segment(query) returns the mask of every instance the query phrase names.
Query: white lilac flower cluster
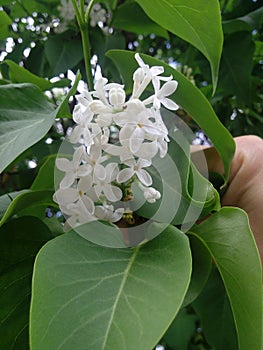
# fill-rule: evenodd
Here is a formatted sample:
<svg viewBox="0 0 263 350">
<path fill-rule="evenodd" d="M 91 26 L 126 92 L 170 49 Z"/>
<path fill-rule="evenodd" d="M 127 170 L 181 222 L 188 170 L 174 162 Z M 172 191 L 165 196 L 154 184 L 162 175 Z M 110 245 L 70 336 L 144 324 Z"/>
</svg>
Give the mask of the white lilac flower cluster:
<svg viewBox="0 0 263 350">
<path fill-rule="evenodd" d="M 165 69 L 160 66 L 148 67 L 137 53 L 135 57 L 139 66 L 133 74 L 133 89 L 131 97 L 127 101 L 124 86 L 116 83 L 108 83 L 107 78 L 100 78 L 95 84 L 94 92 L 86 91 L 76 96 L 77 102 L 73 112 L 73 118 L 76 124 L 69 138 L 70 142 L 74 145 L 74 153 L 72 159 L 60 158 L 56 159 L 56 167 L 65 173 L 59 188 L 54 194 L 54 198 L 67 218 L 67 224 L 72 227 L 98 219 L 113 222 L 119 221 L 125 215 L 125 203 L 129 198 L 127 190 L 131 188 L 132 181 L 137 181 L 146 201 L 153 203 L 161 197 L 159 191 L 152 187 L 152 179 L 146 168 L 150 167 L 153 159 L 158 153 L 161 158 L 166 155 L 168 147 L 168 132 L 161 115 L 160 110 L 161 105 L 171 110 L 178 110 L 178 105 L 167 97 L 177 89 L 177 82 L 170 77 L 161 76 Z M 151 83 L 154 90 L 154 94 L 144 99 L 140 99 L 146 88 Z M 118 134 L 117 142 L 112 142 L 111 137 L 112 130 Z"/>
</svg>

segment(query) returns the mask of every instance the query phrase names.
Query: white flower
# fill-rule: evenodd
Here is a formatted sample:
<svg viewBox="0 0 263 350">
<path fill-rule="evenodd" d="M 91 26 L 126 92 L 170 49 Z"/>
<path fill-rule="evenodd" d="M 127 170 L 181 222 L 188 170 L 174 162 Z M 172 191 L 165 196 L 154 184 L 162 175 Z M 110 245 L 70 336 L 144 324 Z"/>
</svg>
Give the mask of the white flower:
<svg viewBox="0 0 263 350">
<path fill-rule="evenodd" d="M 113 111 L 118 111 L 123 109 L 126 98 L 126 95 L 124 90 L 123 87 L 112 87 L 109 91 L 109 101 L 110 103 L 113 107 Z"/>
<path fill-rule="evenodd" d="M 85 158 L 86 161 L 90 166 L 93 171 L 94 176 L 100 180 L 102 180 L 106 178 L 106 171 L 105 167 L 100 163 L 102 163 L 108 159 L 108 156 L 102 156 L 102 154 L 101 147 L 98 147 L 98 145 L 93 145 L 90 147 L 89 156 L 88 154 Z"/>
<path fill-rule="evenodd" d="M 64 226 L 66 230 L 71 229 L 69 228 L 74 228 L 80 225 L 85 224 L 89 222 L 97 220 L 97 217 L 90 213 L 85 206 L 82 201 L 76 201 L 78 202 L 74 203 L 67 208 L 63 208 L 63 206 L 60 206 L 61 209 L 63 213 L 64 213 L 69 216 L 68 217 L 66 221 Z"/>
<path fill-rule="evenodd" d="M 158 129 L 160 133 L 157 136 L 156 140 L 160 154 L 161 159 L 162 158 L 167 154 L 168 148 L 169 137 L 168 136 L 168 131 L 162 119 L 162 117 L 160 111 L 153 108 L 152 107 L 152 111 L 154 115 L 155 121 L 155 125 L 157 129 Z"/>
<path fill-rule="evenodd" d="M 148 186 L 152 184 L 152 179 L 149 173 L 144 169 L 142 168 L 146 167 L 150 167 L 151 163 L 150 161 L 139 158 L 137 161 L 133 158 L 125 161 L 122 163 L 128 166 L 128 168 L 122 169 L 117 176 L 117 182 L 122 183 L 126 182 L 131 179 L 135 174 L 137 177 L 143 185 Z"/>
<path fill-rule="evenodd" d="M 153 117 L 153 115 L 150 110 L 145 109 L 143 112 L 134 115 L 132 119 L 127 119 L 125 115 L 123 115 L 122 120 L 119 118 L 119 124 L 120 120 L 124 126 L 120 131 L 119 135 L 120 143 L 124 145 L 127 140 L 129 140 L 129 146 L 132 153 L 135 154 L 140 148 L 142 144 L 145 140 L 149 140 L 153 141 L 157 139 L 157 137 L 163 135 L 162 130 L 159 130 L 154 123 L 149 119 Z"/>
<path fill-rule="evenodd" d="M 157 200 L 161 198 L 161 196 L 160 192 L 152 187 L 149 187 L 144 189 L 144 198 L 150 203 L 155 203 L 156 201 Z"/>
<path fill-rule="evenodd" d="M 131 150 L 130 145 L 130 137 L 132 134 L 135 128 L 127 126 L 122 132 L 120 135 L 121 141 L 121 145 L 107 144 L 104 146 L 104 150 L 109 154 L 119 157 L 121 162 L 123 162 L 129 159 L 133 158 L 133 156 L 140 158 L 146 159 L 150 161 L 157 153 L 158 151 L 158 145 L 157 141 L 148 142 L 144 142 L 141 144 L 139 149 L 134 154 Z"/>
<path fill-rule="evenodd" d="M 153 103 L 154 108 L 159 109 L 160 109 L 161 105 L 161 104 L 165 107 L 170 110 L 177 110 L 179 107 L 175 102 L 170 99 L 166 97 L 174 93 L 177 88 L 178 84 L 177 81 L 172 80 L 165 82 L 161 88 L 160 87 L 160 79 L 157 78 L 152 80 L 155 92 Z"/>
<path fill-rule="evenodd" d="M 113 114 L 123 111 L 125 107 L 125 103 L 126 95 L 122 85 L 118 84 L 106 84 L 108 80 L 103 80 L 103 78 L 98 80 L 97 85 L 95 84 L 96 89 L 93 95 L 99 98 L 98 100 L 93 100 L 89 106 L 92 112 L 97 115 L 96 121 L 100 127 L 109 126 L 112 124 Z M 108 101 L 105 96 L 108 94 Z"/>
<path fill-rule="evenodd" d="M 135 53 L 135 58 L 140 67 L 135 71 L 133 76 L 134 84 L 133 89 L 132 98 L 139 98 L 147 86 L 151 81 L 153 78 L 163 73 L 165 69 L 161 66 L 157 66 L 149 67 L 149 65 L 145 64 L 138 53 Z"/>
<path fill-rule="evenodd" d="M 84 116 L 82 113 L 77 119 L 75 115 L 75 120 L 78 125 L 74 127 L 74 128 L 69 138 L 71 143 L 81 143 L 87 146 L 89 146 L 94 142 L 93 139 L 98 135 L 102 132 L 101 131 L 100 127 L 96 123 L 92 123 L 91 121 L 93 117 L 93 113 L 91 111 L 89 116 Z M 79 105 L 77 105 L 75 109 L 76 110 L 78 109 Z M 73 113 L 73 117 L 74 119 L 74 115 Z"/>
<path fill-rule="evenodd" d="M 164 68 L 160 66 L 148 67 L 137 53 L 135 58 L 140 66 L 133 74 L 134 84 L 131 98 L 127 102 L 124 86 L 116 83 L 108 83 L 107 78 L 100 78 L 95 82 L 94 91 L 85 91 L 76 97 L 78 102 L 73 111 L 73 119 L 77 125 L 73 130 L 70 136 L 70 143 L 80 143 L 84 145 L 76 149 L 71 160 L 64 158 L 57 159 L 56 164 L 59 169 L 65 172 L 65 176 L 61 182 L 60 187 L 54 194 L 54 200 L 59 204 L 61 209 L 67 215 L 66 226 L 70 225 L 74 227 L 87 222 L 99 219 L 111 222 L 117 222 L 122 218 L 125 208 L 117 208 L 112 204 L 122 200 L 123 195 L 133 181 L 137 181 L 145 199 L 150 203 L 155 203 L 161 196 L 160 192 L 152 187 L 152 179 L 150 174 L 145 168 L 150 167 L 154 158 L 159 151 L 160 157 L 164 157 L 167 153 L 169 138 L 167 129 L 163 121 L 160 109 L 161 105 L 174 111 L 178 108 L 177 104 L 168 98 L 177 89 L 177 82 L 172 80 L 172 76 L 168 77 L 163 77 Z M 154 94 L 142 101 L 139 99 L 149 83 L 153 84 Z M 116 161 L 109 163 L 109 159 L 113 156 L 117 157 L 121 163 L 121 169 Z M 110 132 L 114 132 L 114 137 Z"/>
<path fill-rule="evenodd" d="M 81 106 L 81 110 L 82 114 L 86 115 L 86 113 L 90 114 L 90 103 L 93 101 L 91 93 L 87 90 L 84 90 L 81 94 L 77 95 L 76 98 L 78 102 L 77 106 L 78 105 Z M 73 113 L 73 118 L 76 122 L 78 121 L 74 119 L 74 111 Z"/>
<path fill-rule="evenodd" d="M 116 222 L 120 220 L 121 219 L 124 212 L 124 208 L 119 208 L 114 211 L 114 209 L 113 205 L 110 205 L 104 204 L 101 206 L 96 206 L 95 211 L 95 215 L 98 219 L 107 221 L 112 222 Z"/>
<path fill-rule="evenodd" d="M 95 91 L 92 92 L 93 96 L 98 98 L 104 105 L 109 105 L 109 103 L 107 99 L 107 92 L 113 88 L 122 88 L 122 90 L 124 86 L 117 83 L 112 83 L 106 84 L 108 83 L 108 79 L 101 77 L 103 78 L 99 78 L 95 83 L 94 87 Z"/>
<path fill-rule="evenodd" d="M 57 158 L 56 161 L 56 165 L 58 169 L 66 173 L 60 184 L 60 188 L 64 189 L 69 187 L 73 184 L 75 180 L 81 177 L 88 175 L 91 171 L 92 170 L 89 164 L 80 164 L 82 163 L 83 155 L 85 152 L 85 150 L 83 146 L 81 146 L 76 149 L 73 155 L 73 157 L 72 161 L 69 160 L 65 158 Z"/>
<path fill-rule="evenodd" d="M 105 177 L 102 179 L 95 176 L 94 177 L 94 188 L 95 192 L 98 197 L 99 198 L 102 193 L 103 193 L 107 200 L 111 202 L 115 202 L 121 200 L 122 196 L 122 192 L 120 188 L 114 185 L 112 185 L 112 183 L 115 179 L 118 172 L 118 164 L 116 163 L 110 163 L 106 165 L 105 170 Z"/>
<path fill-rule="evenodd" d="M 129 145 L 127 142 L 125 145 L 117 146 L 119 145 L 110 144 L 106 144 L 104 148 L 104 149 L 108 154 L 119 157 L 121 162 L 122 162 L 125 160 L 129 159 L 134 156 L 130 150 Z"/>
<path fill-rule="evenodd" d="M 72 204 L 78 202 L 78 201 L 82 202 L 86 209 L 92 214 L 94 213 L 95 208 L 93 200 L 88 196 L 88 193 L 91 189 L 91 176 L 87 176 L 82 178 L 78 181 L 78 183 L 77 188 L 69 188 L 61 189 L 61 188 L 56 191 L 53 197 L 54 201 L 56 202 L 70 211 Z"/>
</svg>

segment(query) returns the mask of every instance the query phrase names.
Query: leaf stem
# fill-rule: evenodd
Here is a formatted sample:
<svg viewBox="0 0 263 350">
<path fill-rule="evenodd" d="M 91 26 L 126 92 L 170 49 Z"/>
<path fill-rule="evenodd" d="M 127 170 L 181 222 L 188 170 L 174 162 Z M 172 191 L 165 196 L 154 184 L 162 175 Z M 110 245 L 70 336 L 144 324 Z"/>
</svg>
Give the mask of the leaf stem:
<svg viewBox="0 0 263 350">
<path fill-rule="evenodd" d="M 89 37 L 89 30 L 88 23 L 89 17 L 86 16 L 87 12 L 90 13 L 89 9 L 91 2 L 93 5 L 94 1 L 91 1 L 88 6 L 86 14 L 85 13 L 84 4 L 84 0 L 80 0 L 80 10 L 79 10 L 77 5 L 76 0 L 72 0 L 72 2 L 75 12 L 78 24 L 80 29 L 82 42 L 83 53 L 84 57 L 86 74 L 87 78 L 87 82 L 89 90 L 92 91 L 94 87 L 93 84 L 93 80 L 91 64 L 91 47 Z"/>
<path fill-rule="evenodd" d="M 87 21 L 88 23 L 90 16 L 91 10 L 93 6 L 96 2 L 98 0 L 91 0 L 88 5 L 85 15 L 85 21 Z"/>
</svg>

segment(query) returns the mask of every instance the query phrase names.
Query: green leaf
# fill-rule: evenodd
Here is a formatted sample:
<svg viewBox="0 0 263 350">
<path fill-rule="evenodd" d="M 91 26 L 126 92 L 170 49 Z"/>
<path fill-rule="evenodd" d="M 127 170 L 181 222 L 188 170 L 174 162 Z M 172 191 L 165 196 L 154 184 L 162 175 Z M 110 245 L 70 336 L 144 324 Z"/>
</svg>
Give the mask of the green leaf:
<svg viewBox="0 0 263 350">
<path fill-rule="evenodd" d="M 0 226 L 1 226 L 9 219 L 16 214 L 17 214 L 25 209 L 27 209 L 31 207 L 33 210 L 37 206 L 50 206 L 54 205 L 52 198 L 53 194 L 53 191 L 28 191 L 20 194 L 13 199 L 10 204 L 8 208 L 0 221 Z"/>
<path fill-rule="evenodd" d="M 232 312 L 226 291 L 219 274 L 216 269 L 213 269 L 208 281 L 204 289 L 198 298 L 194 302 L 192 305 L 200 318 L 201 323 L 201 327 L 208 342 L 212 346 L 217 350 L 238 350 L 236 330 Z M 249 333 L 246 334 L 249 338 Z"/>
<path fill-rule="evenodd" d="M 192 264 L 192 272 L 191 281 L 184 301 L 183 306 L 186 306 L 193 302 L 198 296 L 202 290 L 205 285 L 207 281 L 211 271 L 212 261 L 211 256 L 200 240 L 195 237 L 190 235 L 189 237 L 193 263 Z"/>
<path fill-rule="evenodd" d="M 234 154 L 235 148 L 235 143 L 232 137 L 225 127 L 221 124 L 209 102 L 198 88 L 197 88 L 182 74 L 167 64 L 165 64 L 161 61 L 143 54 L 141 54 L 142 59 L 149 65 L 164 65 L 166 75 L 172 75 L 178 82 L 178 87 L 175 93 L 170 97 L 179 105 L 193 118 L 211 140 L 221 157 L 225 168 L 225 183 L 226 185 L 229 173 L 230 164 Z M 137 67 L 137 64 L 134 58 L 134 53 L 121 50 L 111 50 L 106 54 L 112 59 L 119 70 L 128 90 L 131 91 L 133 82 L 132 77 L 133 73 Z"/>
<path fill-rule="evenodd" d="M 78 71 L 76 75 L 76 77 L 74 83 L 63 100 L 62 102 L 57 109 L 56 118 L 71 118 L 72 116 L 72 115 L 69 109 L 69 105 L 68 103 L 71 96 L 75 95 L 75 94 L 77 90 L 78 84 L 81 78 L 81 75 L 79 71 Z"/>
<path fill-rule="evenodd" d="M 0 217 L 1 219 L 4 215 L 9 206 L 13 200 L 15 198 L 19 195 L 23 193 L 25 193 L 29 191 L 27 190 L 20 190 L 22 191 L 17 191 L 2 195 L 1 197 L 0 195 Z"/>
<path fill-rule="evenodd" d="M 241 209 L 225 207 L 192 229 L 190 233 L 194 235 L 202 241 L 211 254 L 220 273 L 229 298 L 235 321 L 237 332 L 239 346 L 239 350 L 245 350 L 249 349 L 258 350 L 262 350 L 262 333 L 263 329 L 262 312 L 262 270 L 259 255 L 253 235 L 249 227 L 247 216 Z"/>
<path fill-rule="evenodd" d="M 249 105 L 251 100 L 250 85 L 250 80 L 253 64 L 253 55 L 255 47 L 252 38 L 252 34 L 246 31 L 244 32 L 236 32 L 227 36 L 225 40 L 222 58 L 222 63 L 220 69 L 218 89 L 223 91 L 225 95 L 231 95 L 236 96 L 237 101 L 242 105 Z"/>
<path fill-rule="evenodd" d="M 53 154 L 45 158 L 45 160 L 41 166 L 35 179 L 32 185 L 31 186 L 31 190 L 35 191 L 38 190 L 54 190 L 54 179 L 55 163 L 57 156 L 57 154 Z"/>
<path fill-rule="evenodd" d="M 189 143 L 184 134 L 180 130 L 169 131 L 169 137 L 170 139 L 168 153 L 164 158 L 155 157 L 149 170 L 153 180 L 153 187 L 157 189 L 161 194 L 161 199 L 153 203 L 144 202 L 142 191 L 133 187 L 134 195 L 134 200 L 130 202 L 130 207 L 140 208 L 136 211 L 140 216 L 158 221 L 164 223 L 171 223 L 175 225 L 183 225 L 182 228 L 185 232 L 199 217 L 206 215 L 217 208 L 218 197 L 211 183 L 196 170 L 190 160 L 190 148 Z"/>
<path fill-rule="evenodd" d="M 230 33 L 238 31 L 242 31 L 246 30 L 251 31 L 255 29 L 259 29 L 262 22 L 263 14 L 263 7 L 261 7 L 257 9 L 241 17 L 240 17 L 225 21 L 223 21 L 223 25 L 224 33 Z"/>
<path fill-rule="evenodd" d="M 180 350 L 187 350 L 192 337 L 195 332 L 196 328 L 197 316 L 194 314 L 188 313 L 186 309 L 181 309 L 174 321 L 168 329 L 164 337 L 164 339 L 168 346 L 173 349 Z M 233 350 L 235 349 L 230 349 Z"/>
<path fill-rule="evenodd" d="M 154 22 L 150 20 L 148 16 L 144 12 L 136 3 L 132 2 L 133 3 L 125 3 L 117 8 L 113 21 L 112 26 L 115 28 L 121 29 L 138 34 L 138 35 L 143 34 L 149 34 L 153 33 L 159 36 L 163 37 L 167 39 L 169 38 L 167 31 Z"/>
<path fill-rule="evenodd" d="M 40 77 L 32 73 L 23 67 L 20 66 L 14 62 L 10 60 L 5 60 L 2 64 L 7 64 L 9 67 L 9 76 L 13 84 L 14 83 L 29 83 L 33 84 L 37 86 L 42 90 L 49 90 L 56 87 L 62 87 L 69 86 L 70 84 L 70 80 L 68 79 L 61 79 L 57 81 L 52 83 L 52 82 L 46 79 Z"/>
<path fill-rule="evenodd" d="M 58 34 L 49 38 L 46 43 L 45 48 L 45 53 L 48 61 L 52 69 L 51 75 L 54 76 L 58 75 L 58 74 L 67 72 L 68 69 L 72 69 L 74 67 L 80 62 L 83 57 L 82 47 L 81 45 L 81 41 L 79 37 L 72 36 L 70 32 L 65 32 L 67 33 Z"/>
<path fill-rule="evenodd" d="M 22 4 L 20 1 L 16 1 L 12 3 L 11 12 L 12 18 L 17 18 L 26 17 L 35 12 L 40 13 L 46 13 L 52 15 L 54 15 L 57 7 L 59 3 L 57 0 L 47 0 L 43 1 L 23 0 Z"/>
<path fill-rule="evenodd" d="M 11 84 L 7 85 L 0 85 L 0 148 L 0 173 L 20 154 L 43 137 L 48 131 L 54 122 L 55 114 L 54 108 L 47 100 L 39 88 L 33 85 L 27 84 Z"/>
<path fill-rule="evenodd" d="M 11 221 L 0 228 L 0 322 L 0 340 L 1 348 L 7 350 L 29 350 L 28 330 L 31 289 L 31 281 L 32 277 L 34 260 L 37 253 L 43 244 L 53 237 L 46 225 L 42 223 L 39 219 L 31 217 L 23 217 Z"/>
<path fill-rule="evenodd" d="M 74 349 L 111 350 L 151 350 L 166 330 L 180 308 L 189 283 L 191 271 L 191 256 L 187 237 L 175 228 L 170 226 L 159 236 L 145 245 L 138 246 L 134 249 L 111 249 L 94 245 L 72 232 L 61 236 L 48 243 L 40 252 L 37 258 L 34 272 L 30 327 L 31 341 L 31 350 L 52 349 L 70 350 Z"/>
<path fill-rule="evenodd" d="M 0 40 L 4 40 L 10 35 L 9 32 L 9 27 L 12 23 L 12 22 L 11 18 L 7 15 L 5 11 L 1 10 L 0 11 L 0 24 L 1 22 L 0 31 Z"/>
<path fill-rule="evenodd" d="M 187 3 L 183 0 L 136 0 L 150 18 L 167 30 L 187 41 L 201 51 L 208 60 L 211 67 L 214 91 L 216 87 L 219 65 L 223 41 L 223 37 L 221 25 L 221 20 L 220 9 L 218 0 L 188 0 Z"/>
</svg>

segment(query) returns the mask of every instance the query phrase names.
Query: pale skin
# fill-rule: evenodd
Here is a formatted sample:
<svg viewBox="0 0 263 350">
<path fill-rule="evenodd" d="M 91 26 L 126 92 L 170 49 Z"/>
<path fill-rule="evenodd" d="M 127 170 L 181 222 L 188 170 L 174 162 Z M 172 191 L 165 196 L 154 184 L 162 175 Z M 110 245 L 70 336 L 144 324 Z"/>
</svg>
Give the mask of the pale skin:
<svg viewBox="0 0 263 350">
<path fill-rule="evenodd" d="M 222 205 L 227 206 L 236 206 L 246 211 L 248 215 L 251 228 L 254 234 L 262 262 L 263 262 L 263 140 L 256 136 L 249 135 L 235 138 L 236 150 L 231 166 L 228 187 L 222 198 Z M 204 150 L 209 170 L 223 174 L 223 164 L 215 149 L 212 147 Z"/>
</svg>

